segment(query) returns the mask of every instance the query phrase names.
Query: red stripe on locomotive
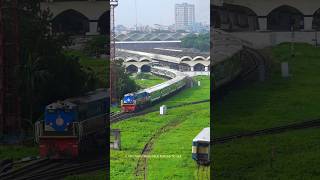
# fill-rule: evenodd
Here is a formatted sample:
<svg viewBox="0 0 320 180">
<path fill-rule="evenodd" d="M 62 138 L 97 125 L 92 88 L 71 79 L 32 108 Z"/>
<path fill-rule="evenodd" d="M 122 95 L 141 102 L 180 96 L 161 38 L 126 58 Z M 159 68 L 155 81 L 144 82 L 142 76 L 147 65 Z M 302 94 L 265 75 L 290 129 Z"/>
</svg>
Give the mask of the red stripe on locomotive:
<svg viewBox="0 0 320 180">
<path fill-rule="evenodd" d="M 78 138 L 76 137 L 41 137 L 40 140 L 40 150 L 39 148 L 40 153 L 40 157 L 44 158 L 45 157 L 49 157 L 53 159 L 57 159 L 69 157 L 76 158 L 79 154 L 79 145 Z"/>
<path fill-rule="evenodd" d="M 136 110 L 136 105 L 132 104 L 123 104 L 122 107 L 122 111 L 125 112 L 131 112 Z"/>
</svg>

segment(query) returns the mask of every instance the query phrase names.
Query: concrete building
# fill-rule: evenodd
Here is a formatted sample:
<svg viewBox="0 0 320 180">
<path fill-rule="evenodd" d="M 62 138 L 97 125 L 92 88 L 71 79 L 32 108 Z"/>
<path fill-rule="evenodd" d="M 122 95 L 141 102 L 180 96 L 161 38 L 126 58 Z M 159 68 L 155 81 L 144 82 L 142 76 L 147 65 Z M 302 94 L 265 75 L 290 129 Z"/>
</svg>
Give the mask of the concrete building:
<svg viewBox="0 0 320 180">
<path fill-rule="evenodd" d="M 313 44 L 318 40 L 316 31 L 320 29 L 320 0 L 267 0 L 269 1 L 261 0 L 217 0 L 211 3 L 211 24 L 214 28 L 230 32 L 234 36 L 245 39 L 248 41 L 252 42 L 255 47 L 263 47 L 278 44 L 282 42 L 288 42 L 292 41 L 299 42 L 305 42 Z"/>
<path fill-rule="evenodd" d="M 181 41 L 117 41 L 116 44 L 116 48 L 123 49 L 149 49 L 162 47 L 163 48 L 169 48 L 167 47 L 173 48 L 177 48 L 181 47 Z"/>
<path fill-rule="evenodd" d="M 149 72 L 152 65 L 156 65 L 166 67 L 184 72 L 192 72 L 194 75 L 196 71 L 198 75 L 208 75 L 210 68 L 210 53 L 195 53 L 186 51 L 186 49 L 178 49 L 180 48 L 172 49 L 155 48 L 153 49 L 141 49 L 137 50 L 121 49 L 117 49 L 116 55 L 116 59 L 122 61 L 125 67 L 127 72 L 138 72 L 136 73 L 145 72 Z"/>
<path fill-rule="evenodd" d="M 110 17 L 109 11 L 110 7 L 109 2 L 105 0 L 41 0 L 41 9 L 45 10 L 49 9 L 52 14 L 52 27 L 55 32 L 62 32 L 77 35 L 87 35 L 108 34 Z"/>
<path fill-rule="evenodd" d="M 193 4 L 183 3 L 181 4 L 176 4 L 175 7 L 175 22 L 176 30 L 187 30 L 192 29 L 193 26 L 195 22 L 195 7 Z"/>
</svg>

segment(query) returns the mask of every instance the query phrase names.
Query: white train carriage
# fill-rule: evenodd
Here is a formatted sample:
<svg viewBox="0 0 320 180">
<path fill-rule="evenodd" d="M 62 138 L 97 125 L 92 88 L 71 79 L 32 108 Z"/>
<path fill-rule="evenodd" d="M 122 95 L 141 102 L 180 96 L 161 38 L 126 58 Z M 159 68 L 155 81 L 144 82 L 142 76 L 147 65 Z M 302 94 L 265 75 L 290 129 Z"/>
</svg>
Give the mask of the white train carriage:
<svg viewBox="0 0 320 180">
<path fill-rule="evenodd" d="M 208 128 L 204 128 L 193 140 L 192 145 L 192 157 L 198 164 L 202 164 L 206 165 L 210 163 L 210 127 L 206 127 Z"/>
<path fill-rule="evenodd" d="M 153 102 L 163 98 L 179 90 L 184 87 L 187 83 L 187 76 L 184 74 L 178 71 L 172 69 L 168 69 L 159 67 L 153 67 L 151 71 L 154 74 L 168 77 L 172 78 L 172 79 L 152 87 L 145 89 L 145 93 L 146 91 L 148 93 L 150 97 L 150 101 Z"/>
<path fill-rule="evenodd" d="M 167 81 L 149 88 L 138 91 L 138 92 L 126 94 L 123 99 L 121 103 L 121 107 L 123 112 L 131 112 L 142 109 L 146 106 L 171 94 L 183 88 L 187 83 L 187 75 L 175 70 L 159 67 L 152 67 L 151 71 L 153 74 L 169 78 L 171 79 Z"/>
</svg>

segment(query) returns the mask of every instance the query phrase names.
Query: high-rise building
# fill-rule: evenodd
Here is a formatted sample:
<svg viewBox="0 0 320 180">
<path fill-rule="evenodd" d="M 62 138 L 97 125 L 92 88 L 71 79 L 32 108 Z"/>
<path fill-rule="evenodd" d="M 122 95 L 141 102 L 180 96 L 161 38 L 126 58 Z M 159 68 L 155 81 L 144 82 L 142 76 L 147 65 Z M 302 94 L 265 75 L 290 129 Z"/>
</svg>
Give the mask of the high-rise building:
<svg viewBox="0 0 320 180">
<path fill-rule="evenodd" d="M 187 30 L 192 29 L 193 26 L 195 22 L 195 7 L 193 4 L 183 3 L 181 4 L 176 4 L 175 7 L 175 22 L 176 30 Z"/>
</svg>

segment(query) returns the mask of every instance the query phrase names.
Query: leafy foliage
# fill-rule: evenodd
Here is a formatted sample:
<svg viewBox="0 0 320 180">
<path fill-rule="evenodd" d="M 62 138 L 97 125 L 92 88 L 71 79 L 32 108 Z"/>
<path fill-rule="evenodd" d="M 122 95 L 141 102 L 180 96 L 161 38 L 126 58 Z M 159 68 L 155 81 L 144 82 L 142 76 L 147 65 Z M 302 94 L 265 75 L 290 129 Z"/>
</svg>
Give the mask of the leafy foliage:
<svg viewBox="0 0 320 180">
<path fill-rule="evenodd" d="M 20 0 L 18 3 L 18 15 L 19 19 L 18 24 L 19 33 L 20 65 L 16 68 L 17 72 L 15 72 L 19 77 L 19 86 L 22 103 L 22 115 L 24 119 L 29 119 L 29 121 L 36 121 L 43 112 L 45 105 L 52 103 L 53 101 L 65 99 L 65 98 L 79 95 L 87 91 L 92 90 L 97 87 L 97 79 L 95 74 L 89 69 L 81 66 L 77 57 L 67 55 L 63 53 L 63 47 L 70 45 L 70 37 L 56 33 L 51 31 L 50 23 L 52 16 L 49 10 L 41 10 L 40 5 L 40 1 L 32 1 Z M 5 9 L 4 14 L 5 32 L 5 36 L 9 39 L 13 37 L 12 28 L 12 14 L 9 9 Z M 12 56 L 12 49 L 7 48 L 5 53 Z M 10 6 L 10 1 L 5 1 L 5 6 Z"/>
<path fill-rule="evenodd" d="M 83 68 L 87 71 L 92 72 L 98 78 L 99 82 L 98 84 L 99 88 L 104 88 L 109 86 L 109 71 L 110 61 L 107 59 L 103 58 L 99 58 L 89 57 L 79 50 L 68 50 L 64 52 L 67 55 L 71 55 L 79 58 L 79 62 Z"/>
<path fill-rule="evenodd" d="M 116 93 L 117 91 L 117 97 L 118 101 L 120 101 L 124 95 L 128 93 L 137 91 L 139 88 L 139 87 L 135 82 L 134 80 L 130 78 L 129 74 L 125 72 L 125 69 L 121 61 L 117 61 L 113 62 L 112 60 L 111 65 L 111 73 L 113 73 L 116 78 L 115 81 L 115 88 L 113 89 Z"/>
<path fill-rule="evenodd" d="M 182 47 L 187 48 L 194 48 L 199 50 L 203 52 L 208 52 L 210 48 L 210 34 L 208 33 L 204 33 L 206 34 L 200 34 L 198 35 L 194 34 L 190 34 L 183 38 L 182 41 Z"/>
<path fill-rule="evenodd" d="M 84 48 L 85 54 L 91 56 L 95 56 L 97 57 L 102 54 L 107 54 L 106 49 L 107 40 L 107 36 L 101 35 L 100 36 L 96 36 L 89 40 L 86 44 Z"/>
</svg>

